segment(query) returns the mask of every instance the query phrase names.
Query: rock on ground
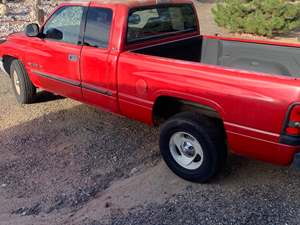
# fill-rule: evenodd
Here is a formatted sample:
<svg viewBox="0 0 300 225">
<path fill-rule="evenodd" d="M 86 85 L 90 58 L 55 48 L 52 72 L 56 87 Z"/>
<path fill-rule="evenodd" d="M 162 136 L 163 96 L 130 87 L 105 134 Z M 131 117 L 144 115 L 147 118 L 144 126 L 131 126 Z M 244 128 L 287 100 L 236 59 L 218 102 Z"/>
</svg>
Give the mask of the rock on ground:
<svg viewBox="0 0 300 225">
<path fill-rule="evenodd" d="M 0 3 L 0 17 L 4 16 L 4 14 L 5 16 L 7 12 L 7 8 L 6 5 Z"/>
</svg>

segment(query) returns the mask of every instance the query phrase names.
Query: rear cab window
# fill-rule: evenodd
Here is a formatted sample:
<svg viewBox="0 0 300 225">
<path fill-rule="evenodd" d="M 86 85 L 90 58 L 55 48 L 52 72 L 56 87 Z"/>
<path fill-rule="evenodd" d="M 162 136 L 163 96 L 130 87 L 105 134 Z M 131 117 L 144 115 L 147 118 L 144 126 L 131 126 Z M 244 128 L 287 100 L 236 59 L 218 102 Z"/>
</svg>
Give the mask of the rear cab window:
<svg viewBox="0 0 300 225">
<path fill-rule="evenodd" d="M 170 5 L 157 5 L 148 7 L 136 8 L 130 10 L 128 15 L 127 36 L 127 44 L 138 43 L 143 41 L 157 39 L 174 35 L 182 33 L 196 32 L 198 29 L 197 17 L 194 10 L 192 4 L 174 4 Z"/>
</svg>

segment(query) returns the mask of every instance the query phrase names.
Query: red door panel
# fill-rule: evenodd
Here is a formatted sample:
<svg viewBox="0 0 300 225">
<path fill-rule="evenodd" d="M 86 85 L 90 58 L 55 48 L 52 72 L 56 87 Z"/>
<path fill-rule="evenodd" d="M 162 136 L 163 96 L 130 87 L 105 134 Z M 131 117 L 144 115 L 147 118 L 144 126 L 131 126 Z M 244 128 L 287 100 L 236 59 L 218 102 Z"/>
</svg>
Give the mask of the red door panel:
<svg viewBox="0 0 300 225">
<path fill-rule="evenodd" d="M 80 55 L 82 47 L 80 43 L 80 33 L 83 23 L 85 8 L 79 5 L 63 5 L 54 12 L 41 29 L 40 38 L 32 38 L 28 45 L 28 53 L 26 59 L 26 63 L 33 81 L 39 87 L 58 94 L 80 100 L 82 99 L 80 72 Z"/>
<path fill-rule="evenodd" d="M 116 113 L 118 111 L 117 102 L 115 68 L 114 70 L 117 61 L 116 57 L 110 54 L 110 32 L 113 14 L 113 10 L 97 6 L 92 3 L 87 13 L 87 17 L 84 40 L 84 46 L 81 55 L 81 81 L 83 97 L 84 101 L 88 103 Z"/>
<path fill-rule="evenodd" d="M 39 87 L 52 92 L 65 96 L 77 99 L 81 99 L 82 95 L 80 85 L 80 66 L 79 68 L 81 46 L 65 43 L 39 39 L 34 42 L 30 44 L 29 48 L 32 49 L 31 55 L 27 57 L 27 64 L 30 69 L 32 77 L 33 76 L 37 78 L 39 85 Z"/>
<path fill-rule="evenodd" d="M 84 101 L 110 111 L 116 112 L 117 110 L 116 97 L 115 78 L 113 71 L 109 71 L 110 67 L 108 61 L 108 51 L 106 50 L 90 47 L 85 46 L 82 51 L 81 60 L 82 82 L 82 90 Z"/>
</svg>

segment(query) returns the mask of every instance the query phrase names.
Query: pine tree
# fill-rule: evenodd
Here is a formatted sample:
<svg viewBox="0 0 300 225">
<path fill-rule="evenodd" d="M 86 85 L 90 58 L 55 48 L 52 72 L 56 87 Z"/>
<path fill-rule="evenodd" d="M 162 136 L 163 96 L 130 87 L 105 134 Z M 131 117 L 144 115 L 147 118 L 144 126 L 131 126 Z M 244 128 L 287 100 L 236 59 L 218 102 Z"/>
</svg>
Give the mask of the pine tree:
<svg viewBox="0 0 300 225">
<path fill-rule="evenodd" d="M 241 32 L 265 36 L 273 36 L 277 34 L 285 33 L 300 27 L 300 3 L 284 0 L 224 0 L 224 2 L 219 4 L 212 10 L 216 22 L 219 26 L 224 27 L 233 32 Z"/>
</svg>

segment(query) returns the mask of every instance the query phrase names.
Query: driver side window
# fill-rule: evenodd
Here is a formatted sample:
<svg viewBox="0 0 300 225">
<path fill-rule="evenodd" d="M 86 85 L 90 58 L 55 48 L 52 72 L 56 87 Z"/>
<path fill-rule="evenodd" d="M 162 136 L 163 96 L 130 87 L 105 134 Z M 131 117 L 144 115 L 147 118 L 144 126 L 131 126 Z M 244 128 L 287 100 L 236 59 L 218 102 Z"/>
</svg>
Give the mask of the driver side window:
<svg viewBox="0 0 300 225">
<path fill-rule="evenodd" d="M 59 9 L 52 16 L 45 25 L 43 31 L 43 36 L 47 39 L 60 41 L 69 43 L 74 44 L 78 44 L 80 36 L 80 28 L 82 20 L 84 8 L 80 6 L 67 6 Z"/>
</svg>

